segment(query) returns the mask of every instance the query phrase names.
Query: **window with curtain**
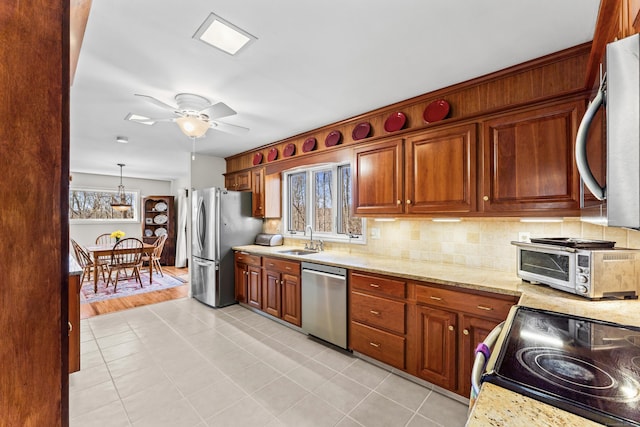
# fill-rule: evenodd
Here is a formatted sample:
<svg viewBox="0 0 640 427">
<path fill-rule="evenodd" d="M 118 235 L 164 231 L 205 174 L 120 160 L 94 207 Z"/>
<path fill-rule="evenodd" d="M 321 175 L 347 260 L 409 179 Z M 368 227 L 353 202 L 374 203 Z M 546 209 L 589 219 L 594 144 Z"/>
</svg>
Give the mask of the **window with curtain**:
<svg viewBox="0 0 640 427">
<path fill-rule="evenodd" d="M 113 190 L 78 188 L 71 188 L 69 192 L 69 221 L 80 222 L 139 222 L 139 212 L 138 208 L 139 192 L 128 190 L 125 192 L 126 202 L 131 204 L 132 208 L 124 212 L 120 212 L 112 209 L 110 205 L 113 199 L 118 195 L 117 190 Z"/>
<path fill-rule="evenodd" d="M 311 224 L 314 234 L 314 238 L 332 241 L 359 242 L 364 244 L 365 230 L 365 219 L 352 216 L 352 188 L 351 170 L 349 164 L 331 164 L 284 172 L 283 207 L 283 214 L 284 234 L 288 237 L 298 237 L 303 238 L 306 226 Z"/>
</svg>

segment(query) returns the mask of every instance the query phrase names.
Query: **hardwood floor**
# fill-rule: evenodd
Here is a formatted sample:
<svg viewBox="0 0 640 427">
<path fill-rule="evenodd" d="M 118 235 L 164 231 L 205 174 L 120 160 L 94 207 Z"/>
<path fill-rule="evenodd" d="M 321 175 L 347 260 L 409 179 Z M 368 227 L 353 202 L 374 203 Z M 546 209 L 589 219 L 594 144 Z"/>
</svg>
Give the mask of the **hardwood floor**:
<svg viewBox="0 0 640 427">
<path fill-rule="evenodd" d="M 99 315 L 165 301 L 175 299 L 187 297 L 189 289 L 189 273 L 188 268 L 178 268 L 171 266 L 163 266 L 163 272 L 188 281 L 185 284 L 168 289 L 150 292 L 142 294 L 83 304 L 80 305 L 80 318 L 84 319 Z"/>
</svg>

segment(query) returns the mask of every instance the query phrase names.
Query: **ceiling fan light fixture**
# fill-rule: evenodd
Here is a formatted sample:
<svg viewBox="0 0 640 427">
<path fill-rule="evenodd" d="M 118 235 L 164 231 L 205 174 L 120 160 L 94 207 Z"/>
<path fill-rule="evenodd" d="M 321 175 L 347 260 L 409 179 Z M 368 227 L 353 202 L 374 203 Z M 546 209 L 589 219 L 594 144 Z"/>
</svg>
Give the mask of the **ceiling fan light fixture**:
<svg viewBox="0 0 640 427">
<path fill-rule="evenodd" d="M 204 42 L 230 55 L 234 55 L 257 39 L 254 36 L 227 21 L 212 13 L 207 18 L 194 35 L 193 38 Z"/>
<path fill-rule="evenodd" d="M 199 119 L 195 117 L 188 117 L 182 117 L 175 119 L 176 122 L 183 133 L 189 137 L 198 138 L 204 136 L 209 128 L 209 123 Z"/>
</svg>

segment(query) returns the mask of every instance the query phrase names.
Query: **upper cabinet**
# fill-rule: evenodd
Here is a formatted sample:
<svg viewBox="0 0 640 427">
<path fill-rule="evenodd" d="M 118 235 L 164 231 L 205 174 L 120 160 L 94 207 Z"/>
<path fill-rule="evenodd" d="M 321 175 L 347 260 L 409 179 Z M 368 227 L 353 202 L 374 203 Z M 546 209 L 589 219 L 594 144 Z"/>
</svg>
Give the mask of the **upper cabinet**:
<svg viewBox="0 0 640 427">
<path fill-rule="evenodd" d="M 225 174 L 225 185 L 226 189 L 236 191 L 250 191 L 252 188 L 251 175 L 251 171 L 242 171 L 237 173 Z"/>
<path fill-rule="evenodd" d="M 584 113 L 584 102 L 578 101 L 541 107 L 513 114 L 508 114 L 482 123 L 484 128 L 482 181 L 480 209 L 485 212 L 529 212 L 555 210 L 579 210 L 579 177 L 574 159 L 574 144 L 579 120 Z"/>
<path fill-rule="evenodd" d="M 394 140 L 358 147 L 354 151 L 353 203 L 356 215 L 400 214 L 404 212 L 403 165 L 403 139 L 395 139 Z"/>
<path fill-rule="evenodd" d="M 423 132 L 410 136 L 405 140 L 397 139 L 356 148 L 354 152 L 355 177 L 353 190 L 355 211 L 359 215 L 400 214 L 421 214 L 451 212 L 469 212 L 475 209 L 476 138 L 475 123 L 451 128 Z"/>
<path fill-rule="evenodd" d="M 406 139 L 405 146 L 405 212 L 419 214 L 424 213 L 447 212 L 471 212 L 475 210 L 476 202 L 476 124 L 471 124 L 441 130 L 424 132 Z"/>
<path fill-rule="evenodd" d="M 252 170 L 251 186 L 252 196 L 252 208 L 253 216 L 259 218 L 279 218 L 281 214 L 280 201 L 281 203 L 280 173 L 267 175 L 264 167 L 260 167 Z"/>
</svg>

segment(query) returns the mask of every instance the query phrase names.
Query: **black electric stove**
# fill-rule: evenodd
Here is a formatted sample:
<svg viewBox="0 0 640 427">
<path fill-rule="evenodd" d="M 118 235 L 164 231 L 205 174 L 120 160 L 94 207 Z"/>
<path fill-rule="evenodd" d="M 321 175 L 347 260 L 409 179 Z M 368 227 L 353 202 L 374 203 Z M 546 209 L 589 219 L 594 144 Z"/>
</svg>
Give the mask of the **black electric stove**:
<svg viewBox="0 0 640 427">
<path fill-rule="evenodd" d="M 518 307 L 494 365 L 481 380 L 493 383 L 603 424 L 614 426 L 640 425 L 640 328 L 627 326 L 523 307 Z"/>
</svg>

